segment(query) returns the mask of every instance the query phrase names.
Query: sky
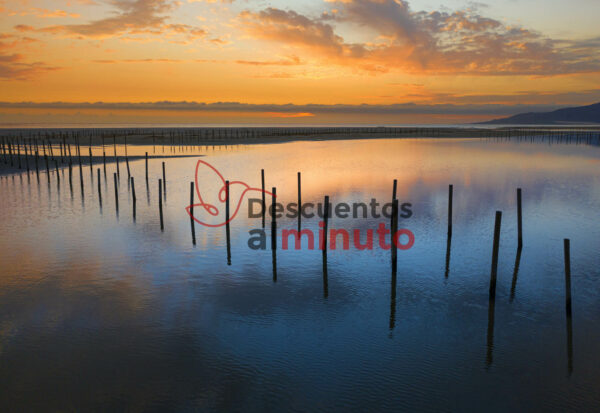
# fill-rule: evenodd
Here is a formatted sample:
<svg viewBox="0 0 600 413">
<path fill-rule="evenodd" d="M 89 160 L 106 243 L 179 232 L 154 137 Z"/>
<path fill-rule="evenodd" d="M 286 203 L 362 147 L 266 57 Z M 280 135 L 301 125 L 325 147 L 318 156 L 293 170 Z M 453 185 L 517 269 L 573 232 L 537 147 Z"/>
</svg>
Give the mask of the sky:
<svg viewBox="0 0 600 413">
<path fill-rule="evenodd" d="M 0 0 L 0 125 L 24 123 L 146 123 L 239 124 L 297 123 L 302 124 L 343 123 L 385 124 L 458 123 L 479 121 L 526 111 L 590 104 L 600 101 L 600 2 L 596 0 L 496 0 L 492 2 L 413 0 L 331 0 L 283 1 L 226 0 Z"/>
</svg>

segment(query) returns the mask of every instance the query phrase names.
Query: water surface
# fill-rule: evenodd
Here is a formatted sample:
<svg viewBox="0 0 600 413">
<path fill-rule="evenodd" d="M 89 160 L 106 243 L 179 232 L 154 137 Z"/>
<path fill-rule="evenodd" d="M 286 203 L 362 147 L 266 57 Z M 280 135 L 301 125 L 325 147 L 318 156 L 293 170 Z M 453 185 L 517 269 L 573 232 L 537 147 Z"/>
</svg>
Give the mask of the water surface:
<svg viewBox="0 0 600 413">
<path fill-rule="evenodd" d="M 218 410 L 245 411 L 341 411 L 506 409 L 589 410 L 600 408 L 599 269 L 600 149 L 594 146 L 471 139 L 372 139 L 223 147 L 165 148 L 165 155 L 188 154 L 185 158 L 150 159 L 149 184 L 145 183 L 144 160 L 129 161 L 137 192 L 137 220 L 133 221 L 132 197 L 124 163 L 119 164 L 119 212 L 115 211 L 114 161 L 101 171 L 102 206 L 98 197 L 96 168 L 83 167 L 84 189 L 82 197 L 77 166 L 71 192 L 66 168 L 59 178 L 25 173 L 0 177 L 0 405 L 3 411 L 89 411 L 93 410 L 174 411 Z M 413 216 L 398 223 L 415 234 L 415 246 L 399 253 L 394 295 L 389 251 L 378 248 L 364 251 L 335 249 L 327 254 L 327 278 L 324 284 L 322 252 L 315 250 L 281 250 L 281 230 L 297 228 L 297 219 L 279 218 L 275 280 L 272 251 L 248 248 L 249 230 L 262 228 L 261 219 L 247 218 L 247 196 L 231 226 L 231 266 L 227 261 L 225 229 L 195 226 L 196 246 L 192 244 L 189 215 L 185 212 L 198 158 L 211 163 L 227 178 L 260 187 L 260 170 L 265 169 L 266 188 L 277 187 L 279 203 L 297 202 L 297 172 L 302 172 L 302 201 L 317 203 L 327 194 L 332 202 L 390 201 L 393 179 L 397 179 L 399 203 L 412 203 Z M 488 297 L 494 220 L 496 210 L 503 211 L 497 289 L 492 314 Z M 573 317 L 569 323 L 565 313 L 563 238 L 571 238 Z M 387 218 L 350 219 L 332 218 L 328 224 L 333 228 L 365 231 L 390 222 Z M 517 248 L 516 188 L 523 188 L 524 246 L 515 272 Z M 166 161 L 167 189 L 164 210 L 164 231 L 159 230 L 158 182 Z M 448 184 L 454 187 L 453 237 L 447 258 Z M 220 188 L 213 175 L 202 172 L 197 179 L 207 198 Z M 162 154 L 163 147 L 128 146 L 129 154 Z M 318 218 L 302 220 L 302 227 L 318 231 Z M 264 231 L 270 241 L 270 217 Z"/>
</svg>

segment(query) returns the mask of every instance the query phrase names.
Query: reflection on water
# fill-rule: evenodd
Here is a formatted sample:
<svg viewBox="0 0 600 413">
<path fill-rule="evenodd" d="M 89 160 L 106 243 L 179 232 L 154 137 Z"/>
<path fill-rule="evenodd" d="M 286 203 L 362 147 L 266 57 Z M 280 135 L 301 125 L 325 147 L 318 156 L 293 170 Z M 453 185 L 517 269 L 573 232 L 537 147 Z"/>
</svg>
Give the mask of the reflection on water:
<svg viewBox="0 0 600 413">
<path fill-rule="evenodd" d="M 598 284 L 600 185 L 598 174 L 600 149 L 592 146 L 479 140 L 379 140 L 303 142 L 193 150 L 230 180 L 241 180 L 256 188 L 265 187 L 276 187 L 278 203 L 297 202 L 301 176 L 301 202 L 318 204 L 327 194 L 332 202 L 391 202 L 396 178 L 398 203 L 412 203 L 413 216 L 398 220 L 398 227 L 412 230 L 416 242 L 410 250 L 397 250 L 397 263 L 392 267 L 390 251 L 377 248 L 370 250 L 309 250 L 303 237 L 301 250 L 280 248 L 282 230 L 298 229 L 299 220 L 283 217 L 266 224 L 267 238 L 275 227 L 277 248 L 249 249 L 249 230 L 265 228 L 263 217 L 249 219 L 247 198 L 229 227 L 209 228 L 193 223 L 186 212 L 197 156 L 150 160 L 147 181 L 144 159 L 129 159 L 129 171 L 107 160 L 105 176 L 102 164 L 54 170 L 48 176 L 25 173 L 0 177 L 0 262 L 0 407 L 4 410 L 278 410 L 442 410 L 531 408 L 592 410 L 600 405 L 596 384 L 600 378 Z M 343 219 L 333 214 L 328 228 L 367 231 L 389 218 Z M 495 213 L 502 210 L 495 298 L 489 296 Z M 565 318 L 564 238 L 570 238 L 572 312 Z M 518 246 L 516 188 L 523 188 L 523 247 Z M 197 181 L 208 200 L 216 194 L 220 182 L 202 174 Z M 129 155 L 162 154 L 162 147 L 128 146 Z M 302 218 L 301 228 L 319 231 L 318 220 Z M 165 146 L 167 156 L 182 149 Z M 160 228 L 160 201 L 162 205 L 164 232 Z M 449 184 L 454 189 L 449 210 Z M 234 185 L 231 199 L 240 198 Z"/>
</svg>

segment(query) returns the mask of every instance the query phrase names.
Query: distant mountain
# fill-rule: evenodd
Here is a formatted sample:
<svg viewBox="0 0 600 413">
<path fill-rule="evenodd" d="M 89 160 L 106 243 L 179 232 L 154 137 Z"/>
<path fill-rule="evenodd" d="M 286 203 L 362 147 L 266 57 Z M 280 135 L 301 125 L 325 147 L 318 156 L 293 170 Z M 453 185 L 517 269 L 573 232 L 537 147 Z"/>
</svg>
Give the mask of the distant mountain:
<svg viewBox="0 0 600 413">
<path fill-rule="evenodd" d="M 519 114 L 510 117 L 492 120 L 480 123 L 485 124 L 553 124 L 576 123 L 600 123 L 600 103 L 590 105 L 585 106 L 559 109 L 551 112 L 535 112 Z"/>
</svg>

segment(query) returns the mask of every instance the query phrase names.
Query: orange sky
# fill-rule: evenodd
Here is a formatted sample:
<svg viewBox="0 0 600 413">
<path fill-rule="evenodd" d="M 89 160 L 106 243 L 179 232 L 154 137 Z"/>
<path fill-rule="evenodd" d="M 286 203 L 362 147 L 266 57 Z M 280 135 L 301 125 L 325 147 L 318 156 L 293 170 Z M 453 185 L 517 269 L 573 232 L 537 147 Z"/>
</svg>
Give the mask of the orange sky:
<svg viewBox="0 0 600 413">
<path fill-rule="evenodd" d="M 520 14 L 513 9 L 514 1 L 500 0 L 491 5 L 455 0 L 433 10 L 423 1 L 380 0 L 274 1 L 268 6 L 259 1 L 83 0 L 0 0 L 0 119 L 0 124 L 31 122 L 93 122 L 242 123 L 289 122 L 312 123 L 341 122 L 384 123 L 466 122 L 531 110 L 592 103 L 600 100 L 600 36 L 592 17 L 600 12 L 599 2 L 575 0 L 568 9 L 553 0 L 544 1 L 545 12 L 540 15 L 539 2 L 522 0 Z M 85 108 L 85 102 L 131 103 L 160 102 L 238 102 L 247 106 L 223 108 L 199 105 L 175 110 L 162 107 Z M 72 102 L 68 109 L 48 102 Z M 359 104 L 370 104 L 367 113 L 360 111 Z M 569 17 L 578 19 L 577 29 Z M 278 105 L 295 104 L 292 108 Z"/>
</svg>

